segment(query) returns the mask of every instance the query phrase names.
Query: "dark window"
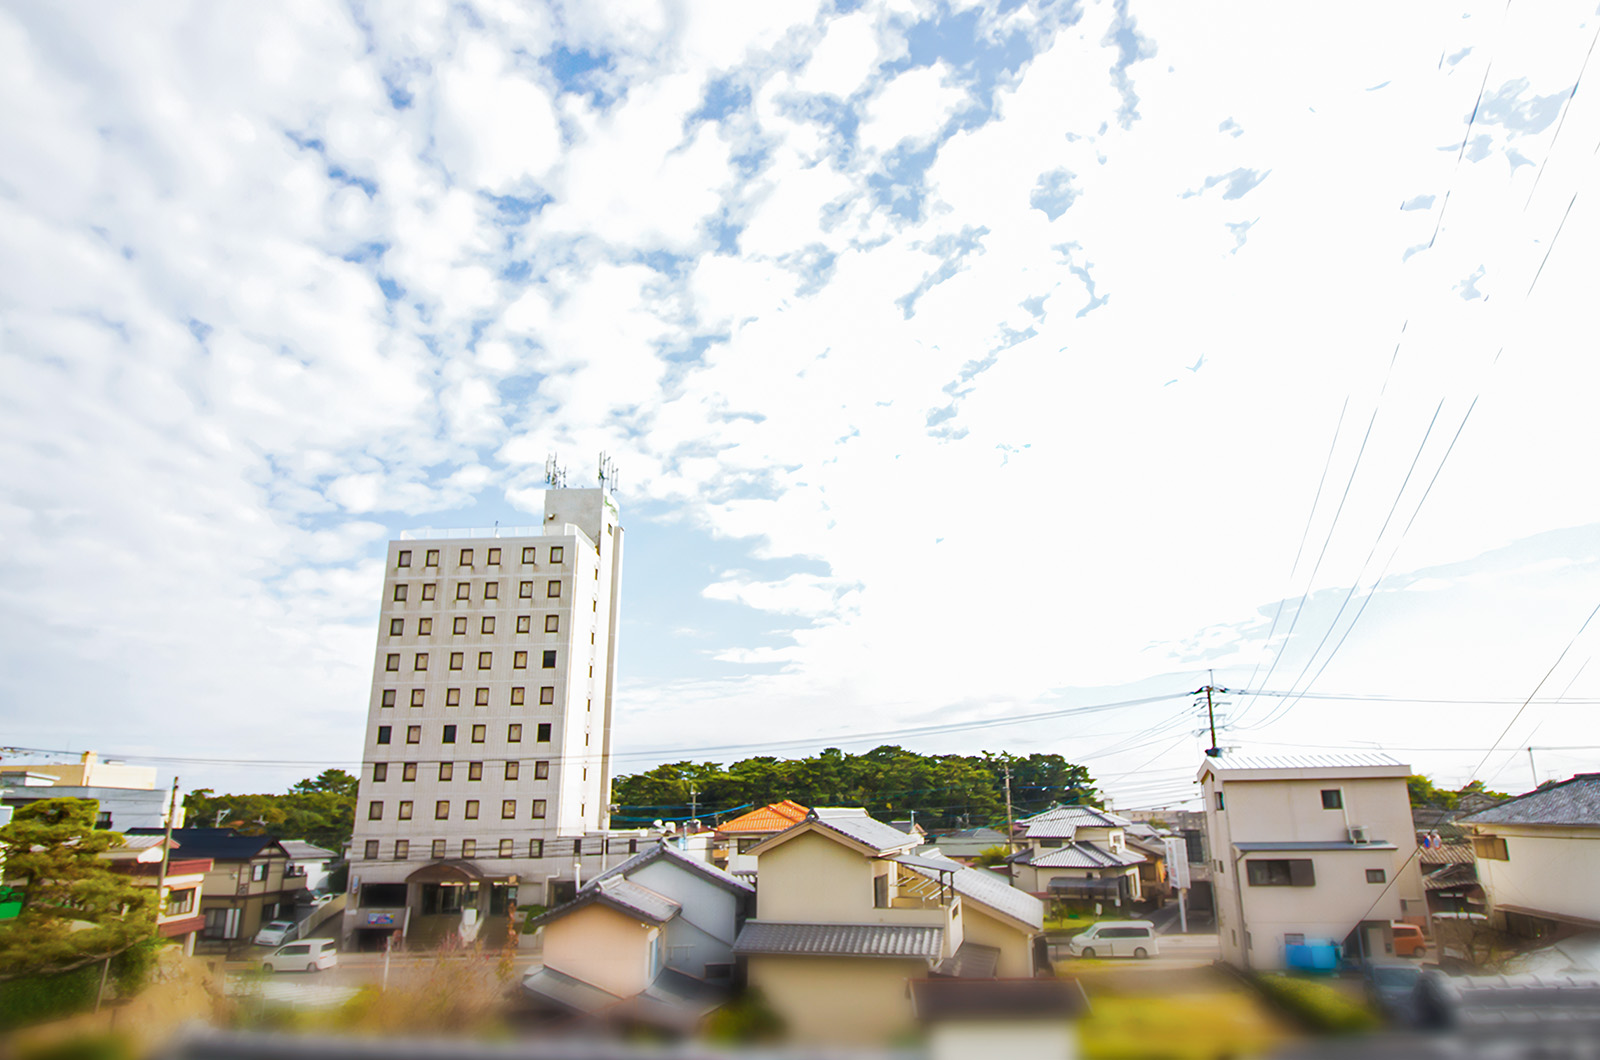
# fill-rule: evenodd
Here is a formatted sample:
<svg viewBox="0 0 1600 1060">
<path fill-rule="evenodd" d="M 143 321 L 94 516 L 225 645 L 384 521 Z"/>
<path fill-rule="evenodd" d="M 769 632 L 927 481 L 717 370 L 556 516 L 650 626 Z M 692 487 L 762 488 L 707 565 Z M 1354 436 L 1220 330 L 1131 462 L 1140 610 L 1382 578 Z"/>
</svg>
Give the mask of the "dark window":
<svg viewBox="0 0 1600 1060">
<path fill-rule="evenodd" d="M 549 742 L 551 738 L 551 723 L 538 723 L 536 738 L 538 742 Z M 383 743 L 388 741 L 379 741 Z"/>
<path fill-rule="evenodd" d="M 442 742 L 449 744 L 456 742 L 456 725 L 452 724 L 447 724 L 443 726 Z"/>
<path fill-rule="evenodd" d="M 1341 809 L 1343 805 L 1342 800 L 1342 791 L 1339 789 L 1323 789 L 1321 792 L 1322 808 L 1327 809 Z"/>
<path fill-rule="evenodd" d="M 1384 869 L 1365 869 L 1366 882 L 1374 884 L 1381 884 L 1386 882 L 1386 873 Z"/>
<path fill-rule="evenodd" d="M 1310 859 L 1274 859 L 1270 860 L 1247 860 L 1246 865 L 1248 883 L 1252 886 L 1283 886 L 1310 887 L 1315 885 L 1313 863 Z"/>
<path fill-rule="evenodd" d="M 391 741 L 392 726 L 383 725 L 378 727 L 376 743 L 381 744 L 389 744 Z"/>
<path fill-rule="evenodd" d="M 1224 796 L 1222 790 L 1217 790 L 1214 794 L 1214 804 L 1216 810 L 1221 811 L 1225 809 Z"/>
<path fill-rule="evenodd" d="M 542 668 L 554 668 L 556 665 L 556 658 L 557 654 L 556 650 L 544 650 L 542 657 Z"/>
</svg>

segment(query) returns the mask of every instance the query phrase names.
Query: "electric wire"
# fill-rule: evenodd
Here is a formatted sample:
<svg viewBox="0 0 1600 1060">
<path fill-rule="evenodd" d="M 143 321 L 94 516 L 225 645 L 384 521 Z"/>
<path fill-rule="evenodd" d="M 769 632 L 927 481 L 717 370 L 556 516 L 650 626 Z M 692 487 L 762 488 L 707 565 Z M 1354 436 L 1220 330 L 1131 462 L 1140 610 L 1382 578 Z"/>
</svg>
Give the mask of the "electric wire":
<svg viewBox="0 0 1600 1060">
<path fill-rule="evenodd" d="M 1524 212 L 1531 203 L 1545 168 L 1558 140 L 1573 101 L 1596 45 L 1600 40 L 1600 26 L 1597 26 L 1596 32 L 1586 53 L 1577 76 L 1567 98 L 1563 103 L 1560 115 L 1550 143 L 1538 169 L 1527 200 L 1524 206 Z"/>
</svg>

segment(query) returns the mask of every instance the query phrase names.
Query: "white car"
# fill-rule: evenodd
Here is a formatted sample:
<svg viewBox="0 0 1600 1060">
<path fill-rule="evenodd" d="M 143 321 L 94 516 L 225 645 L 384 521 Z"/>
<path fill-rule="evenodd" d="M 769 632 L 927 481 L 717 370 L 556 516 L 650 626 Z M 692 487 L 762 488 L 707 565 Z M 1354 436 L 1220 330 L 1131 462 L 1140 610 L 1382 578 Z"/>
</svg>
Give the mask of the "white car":
<svg viewBox="0 0 1600 1060">
<path fill-rule="evenodd" d="M 284 944 L 263 959 L 261 967 L 264 972 L 305 970 L 307 973 L 330 969 L 337 965 L 337 955 L 334 949 L 334 939 L 310 939 Z"/>
<path fill-rule="evenodd" d="M 1154 925 L 1148 921 L 1100 921 L 1071 939 L 1068 945 L 1069 953 L 1075 957 L 1126 956 L 1142 959 L 1157 955 L 1159 951 Z"/>
<path fill-rule="evenodd" d="M 254 939 L 255 944 L 265 946 L 279 946 L 293 939 L 297 932 L 297 924 L 291 921 L 275 920 L 264 925 L 258 932 Z"/>
</svg>

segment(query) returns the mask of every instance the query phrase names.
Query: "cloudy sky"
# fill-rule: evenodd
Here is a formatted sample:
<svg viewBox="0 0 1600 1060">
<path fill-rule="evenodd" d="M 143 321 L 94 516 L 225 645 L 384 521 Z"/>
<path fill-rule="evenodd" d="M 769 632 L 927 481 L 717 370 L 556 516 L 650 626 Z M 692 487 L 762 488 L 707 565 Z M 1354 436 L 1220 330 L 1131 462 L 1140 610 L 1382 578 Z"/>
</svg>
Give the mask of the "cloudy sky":
<svg viewBox="0 0 1600 1060">
<path fill-rule="evenodd" d="M 1125 808 L 1185 797 L 1202 746 L 1188 693 L 1206 681 L 1267 694 L 1228 696 L 1226 744 L 1261 750 L 1384 746 L 1444 781 L 1529 786 L 1528 745 L 1542 778 L 1600 766 L 1600 619 L 1573 639 L 1600 598 L 1594 286 L 1600 271 L 1600 86 L 1578 79 L 1600 23 L 1593 3 L 1304 6 L 1279 4 L 810 2 L 2 4 L 0 28 L 0 743 L 165 757 L 187 786 L 266 789 L 359 756 L 385 542 L 404 528 L 514 523 L 536 510 L 548 452 L 586 481 L 601 449 L 620 465 L 627 545 L 617 743 L 622 773 L 667 760 L 901 743 L 925 751 L 1056 751 L 1086 763 Z"/>
</svg>

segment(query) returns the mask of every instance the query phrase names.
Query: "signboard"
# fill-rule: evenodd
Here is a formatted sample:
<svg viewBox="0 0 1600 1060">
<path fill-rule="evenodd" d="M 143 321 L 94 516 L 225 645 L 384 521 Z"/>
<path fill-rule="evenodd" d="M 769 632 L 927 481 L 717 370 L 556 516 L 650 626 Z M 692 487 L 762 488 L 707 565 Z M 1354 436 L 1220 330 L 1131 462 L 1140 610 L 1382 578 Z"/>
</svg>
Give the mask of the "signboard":
<svg viewBox="0 0 1600 1060">
<path fill-rule="evenodd" d="M 1182 836 L 1169 836 L 1162 839 L 1165 848 L 1168 878 L 1172 886 L 1179 889 L 1187 889 L 1191 886 L 1188 857 L 1188 844 Z"/>
<path fill-rule="evenodd" d="M 395 921 L 394 914 L 390 912 L 368 912 L 366 918 L 366 924 L 369 926 L 378 926 L 391 927 L 396 926 Z"/>
</svg>

